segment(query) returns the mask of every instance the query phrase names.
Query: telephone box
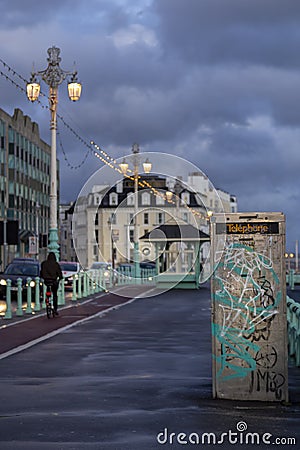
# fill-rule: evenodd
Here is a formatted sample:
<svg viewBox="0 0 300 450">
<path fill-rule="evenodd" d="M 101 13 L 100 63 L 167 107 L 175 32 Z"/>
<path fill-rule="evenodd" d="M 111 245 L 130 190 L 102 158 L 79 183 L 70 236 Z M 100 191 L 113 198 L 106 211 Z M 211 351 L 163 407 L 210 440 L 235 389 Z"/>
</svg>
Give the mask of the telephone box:
<svg viewBox="0 0 300 450">
<path fill-rule="evenodd" d="M 231 214 L 214 214 L 211 219 L 211 260 L 215 270 L 211 279 L 212 289 L 213 396 L 219 398 L 238 400 L 288 401 L 287 344 L 286 290 L 284 259 L 285 247 L 285 216 L 281 213 L 233 213 Z"/>
</svg>

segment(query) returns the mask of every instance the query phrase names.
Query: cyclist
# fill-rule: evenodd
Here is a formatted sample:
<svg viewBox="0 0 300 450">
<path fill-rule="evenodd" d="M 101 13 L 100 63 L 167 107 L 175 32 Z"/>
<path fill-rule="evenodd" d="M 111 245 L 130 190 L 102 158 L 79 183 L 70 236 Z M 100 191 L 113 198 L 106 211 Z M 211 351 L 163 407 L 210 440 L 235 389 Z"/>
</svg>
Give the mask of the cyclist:
<svg viewBox="0 0 300 450">
<path fill-rule="evenodd" d="M 53 300 L 54 314 L 59 315 L 57 310 L 58 306 L 58 302 L 57 293 L 59 285 L 60 280 L 63 279 L 62 271 L 60 266 L 56 260 L 55 252 L 50 252 L 46 260 L 42 262 L 41 267 L 40 277 L 44 279 L 45 286 L 50 286 L 53 294 Z"/>
</svg>

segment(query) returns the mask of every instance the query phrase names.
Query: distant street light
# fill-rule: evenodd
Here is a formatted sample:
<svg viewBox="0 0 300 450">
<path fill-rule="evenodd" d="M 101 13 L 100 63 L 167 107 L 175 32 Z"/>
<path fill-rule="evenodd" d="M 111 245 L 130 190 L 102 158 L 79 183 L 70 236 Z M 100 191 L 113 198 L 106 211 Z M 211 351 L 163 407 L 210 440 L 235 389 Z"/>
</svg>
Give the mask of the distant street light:
<svg viewBox="0 0 300 450">
<path fill-rule="evenodd" d="M 295 253 L 285 253 L 285 257 L 287 261 L 288 264 L 286 265 L 288 266 L 287 269 L 289 272 L 291 268 L 291 260 L 294 260 L 295 255 L 293 254 Z"/>
<path fill-rule="evenodd" d="M 111 239 L 111 253 L 112 267 L 113 272 L 115 268 L 115 257 L 114 240 L 112 226 L 113 222 L 111 218 L 109 218 L 107 222 L 110 231 Z"/>
<path fill-rule="evenodd" d="M 32 73 L 30 81 L 27 85 L 27 97 L 32 103 L 38 99 L 40 92 L 40 85 L 35 76 L 40 75 L 44 81 L 49 87 L 49 102 L 51 117 L 50 125 L 51 135 L 51 154 L 50 177 L 50 215 L 49 240 L 48 251 L 53 251 L 56 255 L 58 261 L 59 258 L 58 232 L 57 221 L 57 174 L 56 151 L 57 110 L 58 96 L 58 86 L 64 81 L 67 76 L 71 76 L 68 86 L 69 97 L 71 101 L 75 101 L 79 100 L 81 93 L 81 85 L 77 79 L 77 71 L 71 72 L 62 70 L 59 65 L 61 61 L 59 48 L 53 46 L 47 50 L 48 54 L 48 66 L 45 70 Z"/>
<path fill-rule="evenodd" d="M 139 239 L 138 236 L 138 224 L 137 220 L 138 210 L 138 190 L 139 168 L 139 145 L 135 142 L 132 147 L 133 159 L 134 186 L 134 240 L 134 274 L 135 278 L 140 278 L 141 273 L 140 270 Z M 152 166 L 151 162 L 147 158 L 143 165 L 143 169 L 146 174 L 151 173 Z M 129 167 L 128 163 L 123 158 L 123 162 L 119 164 L 121 170 L 124 175 L 126 175 Z"/>
</svg>

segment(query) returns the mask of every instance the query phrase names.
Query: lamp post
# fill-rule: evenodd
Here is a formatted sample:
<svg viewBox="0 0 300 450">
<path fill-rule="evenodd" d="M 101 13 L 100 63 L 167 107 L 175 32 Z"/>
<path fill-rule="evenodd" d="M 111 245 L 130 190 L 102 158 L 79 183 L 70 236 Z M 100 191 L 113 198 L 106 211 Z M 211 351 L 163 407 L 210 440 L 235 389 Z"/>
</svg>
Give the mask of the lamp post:
<svg viewBox="0 0 300 450">
<path fill-rule="evenodd" d="M 111 237 L 111 251 L 112 269 L 114 274 L 115 266 L 115 262 L 114 245 L 114 237 L 112 231 L 112 226 L 113 222 L 111 218 L 109 218 L 107 222 L 110 231 Z"/>
<path fill-rule="evenodd" d="M 49 107 L 51 115 L 50 125 L 51 135 L 51 148 L 50 171 L 50 214 L 49 239 L 48 252 L 53 251 L 56 255 L 57 261 L 59 258 L 58 231 L 57 220 L 57 172 L 56 149 L 57 114 L 58 92 L 58 86 L 65 80 L 67 76 L 71 76 L 68 86 L 68 91 L 70 100 L 75 101 L 79 100 L 81 93 L 81 85 L 77 80 L 77 71 L 71 72 L 62 70 L 59 64 L 61 61 L 59 48 L 53 46 L 47 50 L 48 54 L 48 66 L 45 70 L 32 73 L 30 81 L 27 85 L 27 97 L 32 102 L 37 101 L 40 91 L 40 85 L 36 78 L 38 74 L 49 87 Z"/>
<path fill-rule="evenodd" d="M 291 269 L 291 260 L 294 260 L 295 254 L 293 253 L 285 253 L 285 257 L 287 262 L 287 270 L 290 271 Z"/>
<path fill-rule="evenodd" d="M 134 226 L 134 253 L 133 257 L 134 261 L 134 276 L 136 279 L 140 278 L 141 273 L 140 266 L 139 242 L 138 231 L 138 223 L 137 219 L 138 211 L 138 191 L 139 169 L 140 155 L 139 145 L 135 142 L 132 147 L 133 159 L 133 167 L 134 189 L 134 216 L 133 220 Z M 147 158 L 143 165 L 144 173 L 149 174 L 153 166 Z M 121 170 L 124 175 L 126 175 L 128 170 L 128 165 L 125 160 L 119 165 Z"/>
</svg>

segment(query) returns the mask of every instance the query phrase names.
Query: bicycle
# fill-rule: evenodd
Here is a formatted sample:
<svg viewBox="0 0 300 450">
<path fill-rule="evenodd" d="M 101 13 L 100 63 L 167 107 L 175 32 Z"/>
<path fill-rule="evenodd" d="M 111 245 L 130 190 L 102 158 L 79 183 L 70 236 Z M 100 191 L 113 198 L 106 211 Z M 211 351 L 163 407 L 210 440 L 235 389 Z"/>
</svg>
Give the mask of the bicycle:
<svg viewBox="0 0 300 450">
<path fill-rule="evenodd" d="M 46 285 L 46 299 L 45 297 L 46 310 L 47 318 L 50 319 L 52 315 L 53 319 L 55 316 L 55 311 L 53 306 L 52 293 L 52 284 L 48 283 Z"/>
</svg>

